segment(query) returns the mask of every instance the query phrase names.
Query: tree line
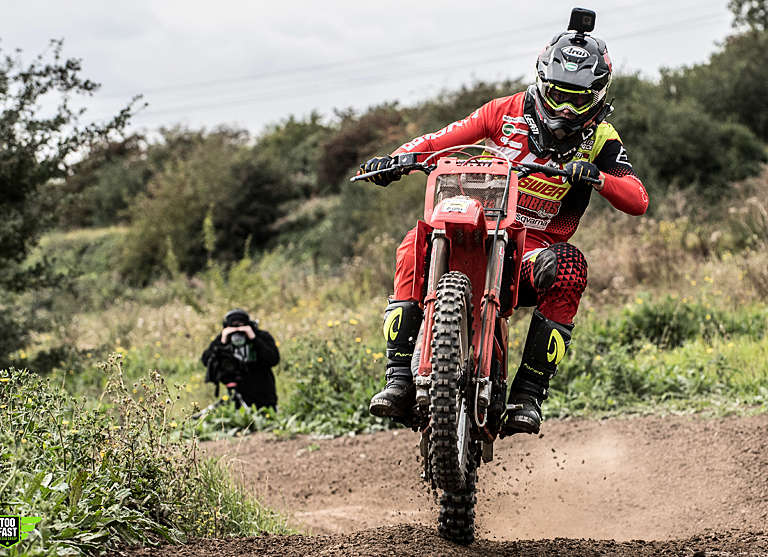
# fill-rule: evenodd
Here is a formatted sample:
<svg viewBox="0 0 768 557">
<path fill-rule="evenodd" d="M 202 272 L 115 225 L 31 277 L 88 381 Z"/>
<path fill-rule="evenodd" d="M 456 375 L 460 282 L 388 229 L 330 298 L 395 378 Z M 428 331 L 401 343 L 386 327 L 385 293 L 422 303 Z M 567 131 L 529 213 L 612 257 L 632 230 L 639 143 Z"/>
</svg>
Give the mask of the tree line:
<svg viewBox="0 0 768 557">
<path fill-rule="evenodd" d="M 421 195 L 394 185 L 386 194 L 348 182 L 360 161 L 375 154 L 388 152 L 404 141 L 463 117 L 490 99 L 520 91 L 527 85 L 519 80 L 467 85 L 411 107 L 389 102 L 360 112 L 347 108 L 326 119 L 317 113 L 276 123 L 255 137 L 242 130 L 221 127 L 213 130 L 163 129 L 153 137 L 123 131 L 138 101 L 134 101 L 105 124 L 83 123 L 84 113 L 71 107 L 73 98 L 90 96 L 99 85 L 81 76 L 80 60 L 64 58 L 60 41 L 47 54 L 24 64 L 19 53 L 4 54 L 0 67 L 0 289 L 0 357 L 22 345 L 34 319 L 13 304 L 14 294 L 57 282 L 45 261 L 31 266 L 25 259 L 45 230 L 125 224 L 127 231 L 118 250 L 119 271 L 124 280 L 141 286 L 172 270 L 191 274 L 203 269 L 212 258 L 225 264 L 240 259 L 246 251 L 291 244 L 301 255 L 333 265 L 359 253 L 363 242 L 383 232 L 401 229 L 418 216 Z M 655 82 L 635 74 L 615 76 L 610 92 L 616 109 L 611 119 L 627 145 L 636 170 L 655 201 L 674 191 L 686 191 L 703 204 L 714 204 L 737 182 L 758 172 L 765 160 L 768 133 L 766 0 L 731 0 L 735 30 L 705 63 L 663 71 Z M 61 99 L 53 115 L 40 113 L 38 101 L 47 94 Z"/>
</svg>

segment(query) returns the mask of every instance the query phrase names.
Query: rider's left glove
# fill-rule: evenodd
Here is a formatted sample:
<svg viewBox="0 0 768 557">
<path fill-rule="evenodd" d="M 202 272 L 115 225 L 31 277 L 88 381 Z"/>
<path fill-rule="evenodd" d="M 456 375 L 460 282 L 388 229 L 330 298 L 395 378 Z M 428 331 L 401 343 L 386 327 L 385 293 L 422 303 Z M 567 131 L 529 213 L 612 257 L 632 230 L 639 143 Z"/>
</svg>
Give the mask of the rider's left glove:
<svg viewBox="0 0 768 557">
<path fill-rule="evenodd" d="M 602 183 L 594 181 L 600 181 L 600 172 L 595 164 L 585 161 L 571 161 L 566 164 L 564 169 L 567 173 L 567 180 L 574 186 L 595 187 L 596 191 L 602 189 Z"/>
<path fill-rule="evenodd" d="M 392 182 L 400 179 L 402 175 L 394 169 L 391 169 L 394 163 L 393 157 L 387 155 L 382 157 L 375 157 L 360 165 L 360 169 L 362 173 L 366 173 L 374 171 L 390 169 L 390 170 L 365 179 L 379 186 L 385 187 Z"/>
</svg>

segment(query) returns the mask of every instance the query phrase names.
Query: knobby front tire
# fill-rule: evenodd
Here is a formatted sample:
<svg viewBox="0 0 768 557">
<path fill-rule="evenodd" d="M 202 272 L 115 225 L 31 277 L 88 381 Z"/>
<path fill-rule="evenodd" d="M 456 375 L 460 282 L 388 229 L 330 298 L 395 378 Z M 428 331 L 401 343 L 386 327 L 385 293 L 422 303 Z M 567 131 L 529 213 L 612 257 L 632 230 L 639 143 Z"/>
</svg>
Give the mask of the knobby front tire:
<svg viewBox="0 0 768 557">
<path fill-rule="evenodd" d="M 454 492 L 445 491 L 440 498 L 440 510 L 438 520 L 438 531 L 440 536 L 456 543 L 468 545 L 474 541 L 474 528 L 476 496 L 477 467 L 474 460 L 470 459 L 464 489 Z"/>
<path fill-rule="evenodd" d="M 463 273 L 452 271 L 442 276 L 437 285 L 434 315 L 432 350 L 432 376 L 430 392 L 431 437 L 429 455 L 433 477 L 438 487 L 449 493 L 462 493 L 468 486 L 469 475 L 471 467 L 470 419 L 465 390 L 460 388 L 459 381 L 466 370 L 469 350 L 472 309 L 471 304 L 471 286 L 468 278 Z"/>
</svg>

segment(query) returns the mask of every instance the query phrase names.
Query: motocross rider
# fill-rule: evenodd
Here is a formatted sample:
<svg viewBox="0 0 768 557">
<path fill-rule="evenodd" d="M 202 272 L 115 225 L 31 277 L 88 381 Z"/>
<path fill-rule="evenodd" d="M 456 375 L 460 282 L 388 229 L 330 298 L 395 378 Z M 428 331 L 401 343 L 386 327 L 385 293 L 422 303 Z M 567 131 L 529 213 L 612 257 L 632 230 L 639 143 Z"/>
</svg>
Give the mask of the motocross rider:
<svg viewBox="0 0 768 557">
<path fill-rule="evenodd" d="M 554 164 L 567 171 L 567 178 L 533 174 L 519 181 L 516 219 L 527 228 L 519 290 L 519 306 L 535 306 L 518 370 L 511 385 L 508 403 L 518 409 L 508 412 L 504 430 L 507 434 L 519 432 L 538 433 L 542 419 L 541 404 L 547 397 L 550 382 L 569 345 L 575 315 L 587 281 L 587 262 L 581 251 L 569 242 L 590 200 L 593 189 L 617 209 L 631 215 L 644 215 L 649 198 L 614 127 L 604 119 L 614 110 L 605 97 L 611 81 L 612 65 L 604 41 L 587 33 L 570 31 L 557 34 L 539 55 L 536 64 L 536 83 L 513 95 L 492 100 L 459 121 L 409 141 L 391 154 L 420 153 L 420 162 L 428 153 L 455 145 L 479 142 L 503 151 L 514 163 L 530 162 Z M 414 405 L 415 391 L 410 362 L 423 315 L 424 260 L 427 248 L 427 228 L 421 223 L 407 233 L 397 251 L 394 291 L 385 312 L 384 332 L 387 344 L 386 387 L 370 400 L 370 414 L 407 421 Z M 361 173 L 393 167 L 392 155 L 373 158 L 361 165 Z M 401 178 L 397 168 L 367 179 L 381 187 Z M 501 308 L 507 315 L 514 308 Z"/>
</svg>

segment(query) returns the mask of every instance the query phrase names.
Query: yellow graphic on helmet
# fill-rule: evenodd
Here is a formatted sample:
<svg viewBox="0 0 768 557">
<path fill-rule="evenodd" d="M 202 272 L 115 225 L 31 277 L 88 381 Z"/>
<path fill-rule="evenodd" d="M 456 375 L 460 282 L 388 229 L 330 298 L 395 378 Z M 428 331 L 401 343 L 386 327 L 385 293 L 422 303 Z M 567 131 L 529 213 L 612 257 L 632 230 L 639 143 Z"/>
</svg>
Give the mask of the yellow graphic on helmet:
<svg viewBox="0 0 768 557">
<path fill-rule="evenodd" d="M 396 307 L 386 318 L 383 328 L 383 332 L 386 339 L 391 342 L 395 341 L 398 335 L 402 323 L 403 307 Z"/>
<path fill-rule="evenodd" d="M 565 341 L 557 329 L 553 329 L 549 339 L 547 353 L 547 358 L 548 362 L 553 362 L 557 364 L 561 361 L 565 354 Z"/>
</svg>

